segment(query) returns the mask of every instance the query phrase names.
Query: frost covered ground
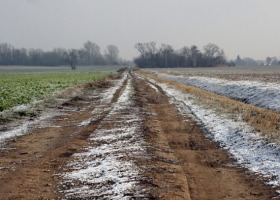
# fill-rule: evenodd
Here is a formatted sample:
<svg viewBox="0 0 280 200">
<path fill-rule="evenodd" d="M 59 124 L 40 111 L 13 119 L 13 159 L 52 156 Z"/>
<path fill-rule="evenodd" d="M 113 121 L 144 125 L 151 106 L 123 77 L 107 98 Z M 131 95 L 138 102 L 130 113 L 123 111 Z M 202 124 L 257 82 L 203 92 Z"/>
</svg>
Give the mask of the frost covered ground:
<svg viewBox="0 0 280 200">
<path fill-rule="evenodd" d="M 146 152 L 144 139 L 141 130 L 141 115 L 139 110 L 131 98 L 133 93 L 133 89 L 131 83 L 131 79 L 129 79 L 124 90 L 116 103 L 113 103 L 107 116 L 102 121 L 94 132 L 90 135 L 90 142 L 91 146 L 73 155 L 74 161 L 67 165 L 67 171 L 61 175 L 63 179 L 62 189 L 66 199 L 71 198 L 81 198 L 86 199 L 91 198 L 114 199 L 128 199 L 141 197 L 141 193 L 145 194 L 144 189 L 137 186 L 139 182 L 140 170 L 133 161 L 141 157 L 145 157 Z M 120 81 L 118 85 L 112 89 L 108 90 L 104 95 L 105 99 L 103 103 L 109 102 L 114 97 L 111 95 L 124 81 Z M 102 109 L 102 102 L 100 106 L 97 110 Z"/>
<path fill-rule="evenodd" d="M 49 128 L 48 120 L 54 117 L 59 115 L 63 115 L 63 113 L 59 112 L 55 109 L 48 109 L 43 112 L 39 118 L 34 120 L 30 120 L 30 118 L 23 119 L 13 123 L 12 126 L 7 128 L 4 125 L 4 128 L 0 127 L 0 148 L 4 148 L 7 141 L 11 140 L 16 137 L 24 135 L 29 131 L 37 127 L 44 127 L 48 126 Z M 122 79 L 116 81 L 115 87 L 112 87 L 102 94 L 103 107 L 97 107 L 93 112 L 93 118 L 98 115 L 102 111 L 108 107 L 104 103 L 109 103 L 113 97 L 113 95 L 116 91 L 123 83 L 126 79 L 127 73 L 125 73 Z M 0 113 L 8 116 L 13 114 L 10 113 L 32 111 L 37 104 L 44 104 L 43 100 L 35 101 L 29 104 L 22 105 L 14 107 L 9 110 L 4 111 Z M 69 98 L 67 95 L 64 99 L 59 97 L 60 91 L 50 95 L 52 99 L 54 99 L 57 104 L 61 104 L 72 98 L 81 94 L 80 90 L 73 90 L 73 94 L 69 94 Z M 94 119 L 90 119 L 83 121 L 80 125 L 87 125 Z"/>
<path fill-rule="evenodd" d="M 153 72 L 158 72 L 163 70 L 168 72 L 175 73 L 188 76 L 198 76 L 211 77 L 225 79 L 234 81 L 243 80 L 257 81 L 266 82 L 271 82 L 280 83 L 280 66 L 256 66 L 252 67 L 248 66 L 239 66 L 235 67 L 213 67 L 181 68 L 161 68 L 155 69 L 153 68 L 149 69 L 145 69 L 145 70 Z"/>
<path fill-rule="evenodd" d="M 193 115 L 193 118 L 206 128 L 210 138 L 220 143 L 221 147 L 227 150 L 236 160 L 237 164 L 246 168 L 253 172 L 261 175 L 267 178 L 269 184 L 276 187 L 280 187 L 280 147 L 271 143 L 267 143 L 260 133 L 254 132 L 252 128 L 246 123 L 238 119 L 237 115 L 235 119 L 226 115 L 222 115 L 200 104 L 194 96 L 183 93 L 165 84 L 156 83 L 154 80 L 149 80 L 161 86 L 164 91 L 171 97 L 172 101 L 178 108 L 182 115 Z"/>
<path fill-rule="evenodd" d="M 268 83 L 253 81 L 230 81 L 222 79 L 213 78 L 196 76 L 192 77 L 175 76 L 171 75 L 162 74 L 158 74 L 159 77 L 198 87 L 203 89 L 223 95 L 232 98 L 240 100 L 244 102 L 256 105 L 261 107 L 266 108 L 280 112 L 280 83 Z"/>
<path fill-rule="evenodd" d="M 72 98 L 81 94 L 81 92 L 77 89 L 73 89 L 72 92 L 66 95 L 61 95 L 61 91 L 57 91 L 50 95 L 46 99 L 42 100 L 35 100 L 29 104 L 25 104 L 13 107 L 10 109 L 0 112 L 0 116 L 4 116 L 4 118 L 13 118 L 12 116 L 17 113 L 26 113 L 31 112 L 38 113 L 39 117 L 34 119 L 31 117 L 23 117 L 22 119 L 18 119 L 17 121 L 13 120 L 11 124 L 0 126 L 0 148 L 6 148 L 5 145 L 7 142 L 17 137 L 27 134 L 32 129 L 40 127 L 40 128 L 50 126 L 49 121 L 54 117 L 63 114 L 55 108 L 49 108 L 51 107 L 60 105 Z M 47 103 L 44 101 L 49 101 L 53 103 Z M 41 111 L 37 111 L 38 108 Z"/>
<path fill-rule="evenodd" d="M 29 120 L 27 120 L 19 121 L 16 126 L 11 129 L 7 130 L 4 130 L 0 131 L 0 149 L 2 148 L 6 148 L 5 145 L 8 141 L 16 137 L 17 137 L 21 136 L 27 133 L 28 131 L 29 130 L 36 127 L 40 127 L 47 126 L 48 122 L 47 124 L 48 119 L 49 119 L 57 115 L 58 113 L 54 111 L 52 112 L 47 112 L 45 113 L 37 119 L 33 121 Z"/>
</svg>

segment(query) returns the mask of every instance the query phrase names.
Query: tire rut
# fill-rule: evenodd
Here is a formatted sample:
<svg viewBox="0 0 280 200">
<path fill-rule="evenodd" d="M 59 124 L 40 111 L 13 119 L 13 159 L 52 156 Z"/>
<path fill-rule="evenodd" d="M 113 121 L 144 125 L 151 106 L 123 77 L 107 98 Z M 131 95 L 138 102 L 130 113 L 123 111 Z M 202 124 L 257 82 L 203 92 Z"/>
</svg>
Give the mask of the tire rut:
<svg viewBox="0 0 280 200">
<path fill-rule="evenodd" d="M 59 195 L 56 191 L 60 179 L 56 174 L 60 173 L 64 164 L 70 159 L 72 155 L 82 148 L 88 146 L 88 137 L 99 125 L 112 109 L 112 105 L 116 102 L 126 86 L 127 82 L 127 76 L 121 86 L 115 92 L 110 103 L 104 103 L 103 107 L 108 109 L 101 108 L 95 113 L 91 112 L 101 105 L 102 97 L 98 96 L 92 97 L 91 87 L 87 92 L 90 98 L 85 97 L 77 98 L 70 100 L 58 108 L 62 114 L 54 118 L 49 122 L 50 126 L 36 128 L 29 134 L 16 138 L 8 144 L 9 149 L 1 150 L 0 155 L 0 199 L 53 199 L 58 197 Z M 82 122 L 91 119 L 86 125 L 78 125 Z"/>
<path fill-rule="evenodd" d="M 10 149 L 0 151 L 0 199 L 126 199 L 195 199 L 199 200 L 222 199 L 270 199 L 277 196 L 275 190 L 263 184 L 257 175 L 250 174 L 244 169 L 233 167 L 234 161 L 228 156 L 227 152 L 219 148 L 219 145 L 208 139 L 202 127 L 187 116 L 181 116 L 178 112 L 176 106 L 170 103 L 169 99 L 161 87 L 145 78 L 139 78 L 133 71 L 128 74 L 126 72 L 122 81 L 115 90 L 107 90 L 113 94 L 108 98 L 101 95 L 93 95 L 89 90 L 86 95 L 72 100 L 59 108 L 63 114 L 52 119 L 47 126 L 37 128 L 28 135 L 17 138 L 9 144 Z"/>
<path fill-rule="evenodd" d="M 139 107 L 135 104 L 134 97 L 134 88 L 132 87 L 130 74 L 124 84 L 118 91 L 120 91 L 118 100 L 114 100 L 114 103 L 109 113 L 100 123 L 90 136 L 89 146 L 74 155 L 74 160 L 66 165 L 68 166 L 62 174 L 63 180 L 60 190 L 64 199 L 89 199 L 93 198 L 100 199 L 152 199 L 148 187 L 143 183 L 145 179 L 141 174 L 141 167 L 135 163 L 146 162 L 147 157 L 145 148 L 146 144 L 144 140 L 142 129 L 142 120 Z"/>
<path fill-rule="evenodd" d="M 189 116 L 181 116 L 178 112 L 176 106 L 171 104 L 168 98 L 159 86 L 152 84 L 157 88 L 158 92 L 151 88 L 151 82 L 142 78 L 135 78 L 135 87 L 137 87 L 137 94 L 139 103 L 146 112 L 145 121 L 145 131 L 148 133 L 146 138 L 148 142 L 152 147 L 149 152 L 153 156 L 153 162 L 148 165 L 147 177 L 151 180 L 151 185 L 153 185 L 153 192 L 159 199 L 195 199 L 200 200 L 233 199 L 269 199 L 274 198 L 278 195 L 274 189 L 264 184 L 260 177 L 251 174 L 244 169 L 234 167 L 234 160 L 231 159 L 226 151 L 221 149 L 218 144 L 206 137 L 207 133 L 195 122 Z"/>
</svg>

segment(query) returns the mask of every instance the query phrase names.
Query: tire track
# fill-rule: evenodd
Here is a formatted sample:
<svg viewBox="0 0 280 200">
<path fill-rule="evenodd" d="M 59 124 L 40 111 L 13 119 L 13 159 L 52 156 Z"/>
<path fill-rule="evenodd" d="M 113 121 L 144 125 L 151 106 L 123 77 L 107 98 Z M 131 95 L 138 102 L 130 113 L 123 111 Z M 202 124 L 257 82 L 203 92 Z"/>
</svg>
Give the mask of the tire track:
<svg viewBox="0 0 280 200">
<path fill-rule="evenodd" d="M 234 160 L 231 159 L 226 151 L 220 148 L 218 144 L 207 138 L 203 128 L 198 124 L 188 115 L 180 115 L 175 105 L 173 105 L 165 93 L 157 92 L 151 88 L 149 83 L 143 79 L 138 79 L 136 84 L 139 88 L 139 101 L 145 108 L 147 113 L 145 123 L 147 133 L 147 140 L 149 145 L 153 147 L 148 153 L 155 155 L 153 162 L 148 167 L 147 175 L 152 180 L 151 183 L 154 187 L 153 193 L 163 199 L 195 199 L 199 200 L 220 199 L 269 199 L 274 198 L 278 195 L 275 190 L 269 186 L 265 185 L 260 177 L 253 174 L 249 174 L 247 170 L 234 167 Z M 154 87 L 161 87 L 154 83 Z M 185 179 L 184 184 L 182 184 L 182 179 Z M 189 188 L 182 188 L 186 186 Z"/>
<path fill-rule="evenodd" d="M 28 135 L 21 137 L 9 144 L 13 149 L 0 152 L 0 199 L 160 199 L 195 199 L 199 200 L 220 199 L 270 199 L 276 195 L 275 190 L 263 184 L 258 176 L 249 174 L 243 169 L 232 167 L 233 161 L 224 150 L 220 149 L 218 145 L 207 138 L 202 128 L 187 115 L 180 115 L 175 105 L 171 104 L 170 100 L 160 86 L 144 78 L 140 78 L 132 72 L 124 74 L 123 80 L 118 81 L 114 87 L 107 89 L 105 93 L 94 95 L 90 90 L 83 96 L 71 100 L 60 108 L 62 115 L 56 117 L 50 122 L 51 126 L 38 128 Z"/>
<path fill-rule="evenodd" d="M 68 162 L 72 155 L 80 149 L 88 145 L 88 137 L 98 126 L 109 113 L 111 108 L 114 103 L 114 99 L 118 99 L 127 84 L 127 77 L 124 78 L 118 82 L 115 87 L 106 90 L 108 91 L 97 95 L 92 93 L 91 88 L 88 88 L 83 96 L 70 100 L 58 108 L 61 114 L 55 117 L 44 126 L 36 128 L 30 133 L 16 139 L 9 143 L 9 149 L 2 150 L 0 153 L 0 199 L 53 199 L 58 197 L 57 191 L 57 184 L 60 180 L 60 176 L 53 175 L 61 172 L 61 166 Z"/>
<path fill-rule="evenodd" d="M 145 147 L 146 145 L 141 128 L 142 120 L 139 108 L 133 101 L 134 90 L 131 83 L 131 77 L 128 75 L 124 85 L 117 91 L 118 97 L 113 99 L 112 107 L 108 114 L 104 117 L 100 123 L 90 136 L 90 146 L 73 155 L 74 160 L 68 164 L 62 176 L 64 180 L 60 190 L 63 194 L 63 198 L 68 199 L 133 199 L 137 198 L 146 199 L 150 199 L 148 188 L 143 186 L 141 175 L 141 168 L 137 166 L 137 162 L 145 160 L 147 156 Z"/>
</svg>

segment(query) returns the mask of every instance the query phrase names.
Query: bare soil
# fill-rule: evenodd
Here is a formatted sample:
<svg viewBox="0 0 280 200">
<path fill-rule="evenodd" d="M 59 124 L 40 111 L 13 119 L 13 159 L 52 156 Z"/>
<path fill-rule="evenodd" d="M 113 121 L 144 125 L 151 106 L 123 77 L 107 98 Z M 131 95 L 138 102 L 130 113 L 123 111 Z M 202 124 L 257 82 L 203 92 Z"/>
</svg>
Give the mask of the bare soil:
<svg viewBox="0 0 280 200">
<path fill-rule="evenodd" d="M 155 85 L 156 91 L 147 80 L 138 78 L 134 73 L 126 79 L 132 79 L 134 91 L 133 96 L 136 105 L 141 110 L 143 121 L 142 131 L 148 144 L 147 155 L 152 159 L 146 160 L 140 159 L 135 161 L 143 171 L 140 178 L 142 186 L 147 188 L 147 195 L 142 197 L 135 197 L 132 193 L 129 199 L 195 199 L 199 200 L 222 199 L 271 199 L 277 196 L 276 190 L 266 185 L 260 177 L 251 174 L 245 169 L 234 167 L 234 162 L 225 151 L 221 149 L 219 145 L 209 140 L 206 136 L 206 132 L 190 118 L 179 115 L 174 105 L 170 104 L 168 98 L 159 86 Z M 35 128 L 26 135 L 17 138 L 7 144 L 9 148 L 0 150 L 0 199 L 63 199 L 63 191 L 59 190 L 62 177 L 58 176 L 72 159 L 71 155 L 90 145 L 88 138 L 93 133 L 108 114 L 109 110 L 105 109 L 97 119 L 85 126 L 77 126 L 83 121 L 91 117 L 91 111 L 100 103 L 101 97 L 97 91 L 105 90 L 109 85 L 104 85 L 87 88 L 83 95 L 70 100 L 57 108 L 61 115 L 55 117 L 48 122 L 49 126 Z M 127 81 L 116 91 L 111 102 L 105 105 L 109 108 L 116 103 Z"/>
</svg>

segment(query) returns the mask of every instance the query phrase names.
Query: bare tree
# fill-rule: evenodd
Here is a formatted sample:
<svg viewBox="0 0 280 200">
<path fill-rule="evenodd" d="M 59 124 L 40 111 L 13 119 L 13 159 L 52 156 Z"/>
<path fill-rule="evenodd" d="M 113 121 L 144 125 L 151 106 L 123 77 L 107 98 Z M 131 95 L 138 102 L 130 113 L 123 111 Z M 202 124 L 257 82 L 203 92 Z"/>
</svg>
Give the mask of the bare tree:
<svg viewBox="0 0 280 200">
<path fill-rule="evenodd" d="M 56 57 L 57 61 L 57 63 L 55 64 L 60 65 L 64 65 L 65 63 L 65 61 L 64 56 L 66 52 L 67 54 L 67 50 L 62 48 L 57 48 L 53 49 L 53 51 Z"/>
<path fill-rule="evenodd" d="M 90 41 L 86 41 L 88 42 L 85 42 L 83 46 L 84 46 L 84 50 L 85 56 L 84 56 L 87 61 L 90 65 L 92 65 L 96 64 L 96 63 L 100 56 L 101 58 L 100 47 L 98 45 Z"/>
<path fill-rule="evenodd" d="M 13 51 L 12 56 L 13 54 L 12 58 L 13 56 L 13 62 L 12 60 L 13 65 L 27 65 L 28 63 L 28 54 L 27 50 L 23 48 L 21 49 L 15 49 L 14 47 Z"/>
<path fill-rule="evenodd" d="M 268 57 L 266 58 L 267 66 L 270 66 L 271 65 L 271 61 L 274 60 L 270 57 Z"/>
<path fill-rule="evenodd" d="M 161 44 L 160 50 L 159 51 L 161 55 L 164 59 L 166 69 L 169 65 L 171 64 L 169 63 L 173 54 L 174 54 L 174 50 L 172 46 L 167 44 Z"/>
<path fill-rule="evenodd" d="M 209 44 L 204 47 L 204 51 L 203 53 L 199 50 L 197 46 L 194 45 L 190 47 L 185 46 L 180 49 L 175 51 L 172 46 L 166 44 L 162 44 L 158 50 L 156 47 L 156 42 L 152 42 L 148 43 L 136 43 L 135 48 L 139 51 L 140 55 L 134 59 L 135 64 L 140 67 L 180 67 L 178 66 L 185 67 L 195 67 L 199 66 L 204 67 L 215 66 L 219 64 L 228 64 L 225 57 L 224 52 L 221 48 L 214 44 Z"/>
<path fill-rule="evenodd" d="M 100 52 L 100 47 L 96 44 L 90 41 L 84 43 L 82 48 L 78 50 L 68 50 L 60 48 L 56 48 L 51 51 L 44 51 L 40 49 L 26 49 L 22 48 L 22 49 L 15 48 L 11 45 L 6 43 L 0 43 L 0 65 L 18 65 L 41 66 L 57 66 L 62 65 L 69 64 L 75 69 L 77 64 L 82 65 L 107 65 L 103 56 Z M 109 45 L 107 51 L 111 61 L 109 62 L 113 62 L 118 65 L 119 55 L 118 57 L 119 51 L 115 45 Z"/>
<path fill-rule="evenodd" d="M 12 55 L 13 49 L 14 49 L 12 45 L 6 43 L 2 43 L 1 45 L 0 43 L 0 64 L 7 65 L 13 64 L 12 63 Z"/>
<path fill-rule="evenodd" d="M 141 57 L 145 57 L 146 54 L 145 43 L 137 43 L 135 46 L 135 47 L 139 52 Z"/>
<path fill-rule="evenodd" d="M 75 49 L 70 49 L 72 50 L 67 50 L 69 51 L 65 53 L 65 58 L 66 62 L 70 65 L 73 70 L 75 70 L 77 65 L 78 59 L 78 51 Z"/>
<path fill-rule="evenodd" d="M 224 52 L 221 48 L 214 44 L 210 43 L 206 45 L 205 45 L 203 49 L 204 51 L 204 56 L 207 61 L 208 65 L 211 66 L 216 66 L 216 65 L 225 63 L 225 57 Z"/>
<path fill-rule="evenodd" d="M 198 48 L 196 47 L 198 46 L 193 45 L 193 47 L 192 45 L 190 49 L 191 55 L 192 56 L 190 56 L 193 63 L 193 67 L 197 67 L 197 62 L 200 55 L 201 54 Z"/>
<path fill-rule="evenodd" d="M 105 57 L 107 61 L 108 64 L 117 64 L 118 62 L 119 54 L 119 50 L 117 46 L 113 45 L 108 45 L 106 50 L 105 51 Z"/>
<path fill-rule="evenodd" d="M 135 46 L 135 47 L 140 53 L 142 57 L 150 58 L 154 57 L 157 52 L 156 43 L 156 42 L 151 41 L 153 42 L 145 43 L 137 43 Z"/>
<path fill-rule="evenodd" d="M 40 61 L 44 52 L 42 51 L 44 50 L 38 49 L 29 49 L 29 61 L 31 65 L 40 65 Z"/>
<path fill-rule="evenodd" d="M 157 53 L 156 42 L 148 42 L 150 43 L 145 43 L 147 55 L 148 55 L 150 59 L 153 59 L 156 53 Z"/>
<path fill-rule="evenodd" d="M 182 67 L 184 67 L 188 66 L 188 60 L 189 60 L 191 56 L 191 52 L 190 48 L 185 46 L 186 47 L 184 47 L 179 50 L 179 54 L 183 59 Z"/>
</svg>

